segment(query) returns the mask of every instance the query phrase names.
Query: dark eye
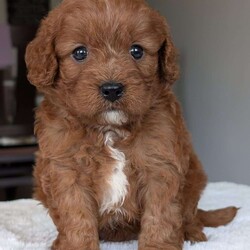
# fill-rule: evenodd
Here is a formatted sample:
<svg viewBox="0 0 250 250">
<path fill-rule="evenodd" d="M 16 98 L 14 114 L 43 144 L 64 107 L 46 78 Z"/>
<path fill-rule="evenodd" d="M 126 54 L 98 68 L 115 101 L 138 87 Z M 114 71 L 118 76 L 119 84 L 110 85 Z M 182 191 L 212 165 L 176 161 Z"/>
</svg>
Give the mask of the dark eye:
<svg viewBox="0 0 250 250">
<path fill-rule="evenodd" d="M 81 47 L 77 47 L 76 50 L 75 48 L 72 54 L 73 58 L 78 61 L 82 61 L 87 58 L 88 54 L 88 51 L 86 47 L 82 46 L 79 46 Z"/>
<path fill-rule="evenodd" d="M 132 55 L 134 59 L 138 60 L 142 58 L 144 53 L 144 52 L 143 48 L 139 45 L 133 45 L 130 50 L 130 54 Z"/>
</svg>

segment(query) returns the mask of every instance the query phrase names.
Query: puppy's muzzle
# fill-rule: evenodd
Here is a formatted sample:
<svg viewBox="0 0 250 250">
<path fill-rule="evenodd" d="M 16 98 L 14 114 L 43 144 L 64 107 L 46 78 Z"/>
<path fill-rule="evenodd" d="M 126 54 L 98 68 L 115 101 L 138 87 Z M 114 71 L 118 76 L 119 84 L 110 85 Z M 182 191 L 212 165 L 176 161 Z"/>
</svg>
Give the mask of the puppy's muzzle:
<svg viewBox="0 0 250 250">
<path fill-rule="evenodd" d="M 107 100 L 111 102 L 114 102 L 118 100 L 123 96 L 124 92 L 124 87 L 121 83 L 111 82 L 106 82 L 108 83 L 104 83 L 100 88 L 101 95 Z"/>
</svg>

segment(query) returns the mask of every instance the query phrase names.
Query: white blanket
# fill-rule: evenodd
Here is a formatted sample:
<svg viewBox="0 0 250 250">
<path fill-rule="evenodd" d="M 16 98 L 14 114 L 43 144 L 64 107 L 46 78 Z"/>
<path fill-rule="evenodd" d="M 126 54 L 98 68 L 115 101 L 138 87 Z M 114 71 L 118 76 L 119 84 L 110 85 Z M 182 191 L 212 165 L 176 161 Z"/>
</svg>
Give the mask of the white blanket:
<svg viewBox="0 0 250 250">
<path fill-rule="evenodd" d="M 184 250 L 250 250 L 250 187 L 246 186 L 229 183 L 210 183 L 207 188 L 198 206 L 204 209 L 214 209 L 233 205 L 241 208 L 233 222 L 228 225 L 217 228 L 205 228 L 205 232 L 208 237 L 208 242 L 190 245 L 187 241 L 184 246 Z M 10 202 L 0 202 L 0 250 L 48 250 L 52 242 L 56 237 L 57 233 L 55 227 L 52 222 L 45 209 L 37 201 L 31 200 L 19 200 Z M 137 250 L 137 242 L 128 242 L 121 244 L 101 243 L 101 250 Z"/>
</svg>

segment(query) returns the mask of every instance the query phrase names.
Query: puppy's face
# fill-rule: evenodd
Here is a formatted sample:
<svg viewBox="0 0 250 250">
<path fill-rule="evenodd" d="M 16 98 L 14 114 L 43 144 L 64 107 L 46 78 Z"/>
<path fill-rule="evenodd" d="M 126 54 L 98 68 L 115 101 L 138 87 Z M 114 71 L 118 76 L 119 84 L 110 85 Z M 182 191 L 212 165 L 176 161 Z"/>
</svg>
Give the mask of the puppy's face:
<svg viewBox="0 0 250 250">
<path fill-rule="evenodd" d="M 152 10 L 141 0 L 65 0 L 60 7 L 50 13 L 48 17 L 43 22 L 35 40 L 28 47 L 26 57 L 30 81 L 48 96 L 53 95 L 53 102 L 58 101 L 79 118 L 88 123 L 110 124 L 121 125 L 135 120 L 144 115 L 161 92 L 163 87 L 167 84 L 172 84 L 176 79 L 178 72 L 175 62 L 175 51 L 168 34 L 167 26 L 163 18 L 156 12 Z"/>
</svg>

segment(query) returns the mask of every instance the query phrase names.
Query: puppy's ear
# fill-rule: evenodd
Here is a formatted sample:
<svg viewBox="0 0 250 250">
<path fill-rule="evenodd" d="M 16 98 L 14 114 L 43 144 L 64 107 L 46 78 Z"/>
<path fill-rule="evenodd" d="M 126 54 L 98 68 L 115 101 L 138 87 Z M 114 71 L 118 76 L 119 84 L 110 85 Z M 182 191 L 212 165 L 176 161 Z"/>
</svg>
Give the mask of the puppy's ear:
<svg viewBox="0 0 250 250">
<path fill-rule="evenodd" d="M 172 41 L 170 34 L 169 28 L 165 20 L 164 19 L 165 38 L 158 53 L 159 63 L 159 71 L 160 79 L 164 82 L 170 85 L 171 85 L 178 79 L 179 75 L 179 67 L 177 62 L 178 56 L 177 51 Z"/>
<path fill-rule="evenodd" d="M 57 31 L 57 24 L 55 20 L 55 16 L 50 15 L 45 19 L 43 20 L 34 40 L 29 43 L 26 49 L 25 59 L 28 71 L 28 78 L 31 84 L 32 84 L 39 88 L 43 88 L 47 86 L 52 85 L 56 76 L 58 68 L 57 58 L 55 53 L 54 42 Z"/>
</svg>

